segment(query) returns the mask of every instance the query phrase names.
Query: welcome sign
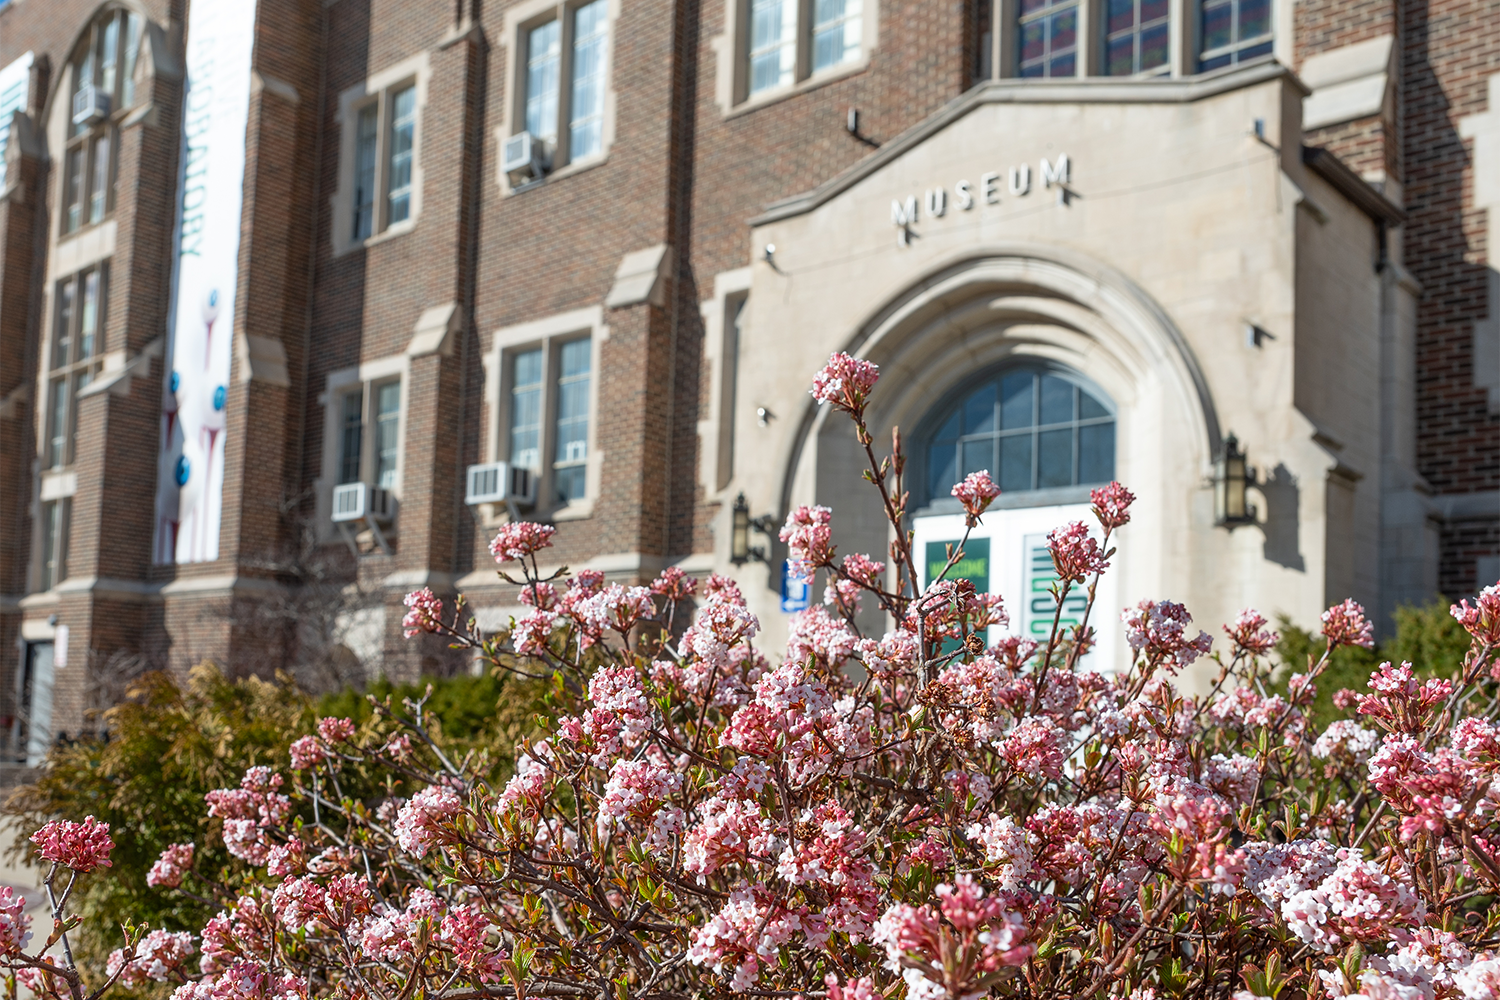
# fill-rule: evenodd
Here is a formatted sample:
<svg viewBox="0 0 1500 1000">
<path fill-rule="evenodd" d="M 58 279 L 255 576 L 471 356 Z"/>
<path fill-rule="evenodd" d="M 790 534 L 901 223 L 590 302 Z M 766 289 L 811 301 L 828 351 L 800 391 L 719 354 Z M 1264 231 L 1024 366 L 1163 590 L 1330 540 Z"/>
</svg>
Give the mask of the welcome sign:
<svg viewBox="0 0 1500 1000">
<path fill-rule="evenodd" d="M 1052 591 L 1058 580 L 1047 544 L 1047 532 L 1074 520 L 1093 521 L 1087 503 L 1031 507 L 991 508 L 963 545 L 963 556 L 948 573 L 946 579 L 970 579 L 977 591 L 1001 594 L 1009 623 L 992 628 L 988 637 L 992 643 L 1007 633 L 1045 643 L 1058 609 Z M 1096 634 L 1096 647 L 1080 659 L 1085 669 L 1109 672 L 1122 666 L 1125 653 L 1119 621 L 1122 598 L 1121 577 L 1123 556 L 1117 555 L 1100 583 L 1090 623 Z M 965 533 L 965 518 L 960 514 L 921 514 L 913 519 L 914 553 L 918 560 L 924 589 L 942 572 L 947 563 L 950 544 L 956 550 Z M 1073 586 L 1059 614 L 1063 628 L 1081 623 L 1087 603 L 1086 589 Z"/>
<path fill-rule="evenodd" d="M 235 309 L 255 5 L 243 0 L 193 0 L 189 14 L 180 196 L 174 230 L 175 261 L 164 392 L 161 411 L 154 562 L 188 564 L 218 558 L 222 505 L 225 416 Z"/>
</svg>

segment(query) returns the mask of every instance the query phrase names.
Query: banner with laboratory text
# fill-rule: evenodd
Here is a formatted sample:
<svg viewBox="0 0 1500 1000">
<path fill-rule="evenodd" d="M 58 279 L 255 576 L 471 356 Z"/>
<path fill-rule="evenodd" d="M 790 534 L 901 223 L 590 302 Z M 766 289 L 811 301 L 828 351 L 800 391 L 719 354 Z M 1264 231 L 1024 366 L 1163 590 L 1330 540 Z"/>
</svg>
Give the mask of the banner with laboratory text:
<svg viewBox="0 0 1500 1000">
<path fill-rule="evenodd" d="M 236 299 L 246 132 L 251 80 L 251 54 L 257 3 L 241 0 L 194 0 L 189 10 L 182 164 L 174 235 L 175 265 L 161 414 L 154 562 L 183 564 L 217 559 L 221 521 L 226 408 Z"/>
</svg>

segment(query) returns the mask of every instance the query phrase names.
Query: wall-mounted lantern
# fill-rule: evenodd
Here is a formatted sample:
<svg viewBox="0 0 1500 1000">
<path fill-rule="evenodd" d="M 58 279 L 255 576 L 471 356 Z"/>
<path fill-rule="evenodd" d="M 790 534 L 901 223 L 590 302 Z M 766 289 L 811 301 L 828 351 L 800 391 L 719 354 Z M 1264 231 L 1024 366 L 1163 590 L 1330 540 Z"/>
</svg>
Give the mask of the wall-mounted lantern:
<svg viewBox="0 0 1500 1000">
<path fill-rule="evenodd" d="M 752 560 L 768 562 L 765 547 L 751 547 L 749 536 L 752 529 L 770 537 L 775 530 L 775 520 L 769 515 L 763 515 L 758 518 L 751 518 L 745 496 L 742 491 L 737 497 L 732 509 L 731 554 L 730 561 L 738 567 Z"/>
<path fill-rule="evenodd" d="M 1247 496 L 1248 487 L 1255 484 L 1255 470 L 1247 465 L 1246 455 L 1239 447 L 1236 437 L 1231 433 L 1223 442 L 1220 454 L 1215 462 L 1213 475 L 1215 507 L 1215 523 L 1232 531 L 1235 527 L 1256 522 L 1256 509 L 1248 503 Z"/>
</svg>

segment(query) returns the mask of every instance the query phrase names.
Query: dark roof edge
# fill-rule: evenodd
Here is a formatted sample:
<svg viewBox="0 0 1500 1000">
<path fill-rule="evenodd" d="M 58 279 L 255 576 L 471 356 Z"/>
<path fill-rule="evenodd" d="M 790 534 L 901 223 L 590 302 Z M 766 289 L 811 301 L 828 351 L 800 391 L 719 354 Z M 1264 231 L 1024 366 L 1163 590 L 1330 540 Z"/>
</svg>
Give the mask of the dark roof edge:
<svg viewBox="0 0 1500 1000">
<path fill-rule="evenodd" d="M 1322 178 L 1375 221 L 1397 226 L 1403 225 L 1407 218 L 1406 213 L 1355 172 L 1336 155 L 1324 147 L 1302 146 L 1302 158 L 1303 164 Z"/>
<path fill-rule="evenodd" d="M 1088 78 L 1064 81 L 1007 79 L 992 81 L 969 90 L 905 132 L 886 142 L 881 148 L 810 191 L 771 203 L 748 224 L 757 226 L 800 215 L 817 208 L 983 104 L 1116 103 L 1188 103 L 1284 77 L 1304 95 L 1311 93 L 1292 71 L 1268 55 L 1257 60 L 1181 80 Z"/>
</svg>

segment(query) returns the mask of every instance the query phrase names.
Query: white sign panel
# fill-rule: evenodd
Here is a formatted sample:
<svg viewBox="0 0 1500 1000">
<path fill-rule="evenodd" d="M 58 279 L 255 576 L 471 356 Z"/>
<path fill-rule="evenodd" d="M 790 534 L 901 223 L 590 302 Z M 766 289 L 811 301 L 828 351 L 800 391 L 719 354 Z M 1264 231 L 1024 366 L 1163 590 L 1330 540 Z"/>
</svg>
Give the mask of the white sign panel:
<svg viewBox="0 0 1500 1000">
<path fill-rule="evenodd" d="M 165 390 L 162 403 L 154 559 L 158 563 L 206 562 L 218 558 L 222 500 L 225 417 L 236 294 L 255 4 L 244 0 L 194 0 L 189 15 L 181 190 L 175 229 L 176 259 Z"/>
<path fill-rule="evenodd" d="M 29 51 L 0 70 L 0 190 L 4 190 L 6 173 L 5 155 L 12 125 L 13 112 L 26 110 L 31 68 L 33 63 L 33 53 Z"/>
<path fill-rule="evenodd" d="M 1008 629 L 993 628 L 989 639 L 992 643 L 1004 633 L 1023 635 L 1045 645 L 1057 607 L 1050 590 L 1057 578 L 1047 546 L 1047 533 L 1070 522 L 1083 520 L 1097 539 L 1102 533 L 1087 504 L 989 510 L 972 533 L 957 575 L 971 579 L 982 575 L 988 585 L 981 590 L 1002 595 L 1010 621 Z M 1121 631 L 1118 553 L 1101 579 L 1089 623 L 1094 629 L 1098 645 L 1080 661 L 1081 668 L 1109 673 L 1125 666 Z M 922 570 L 924 588 L 933 572 L 926 556 L 930 549 L 936 559 L 946 543 L 957 544 L 965 535 L 963 514 L 923 516 L 914 519 L 914 554 Z M 1063 627 L 1080 622 L 1086 602 L 1086 587 L 1074 584 L 1060 617 Z"/>
</svg>

